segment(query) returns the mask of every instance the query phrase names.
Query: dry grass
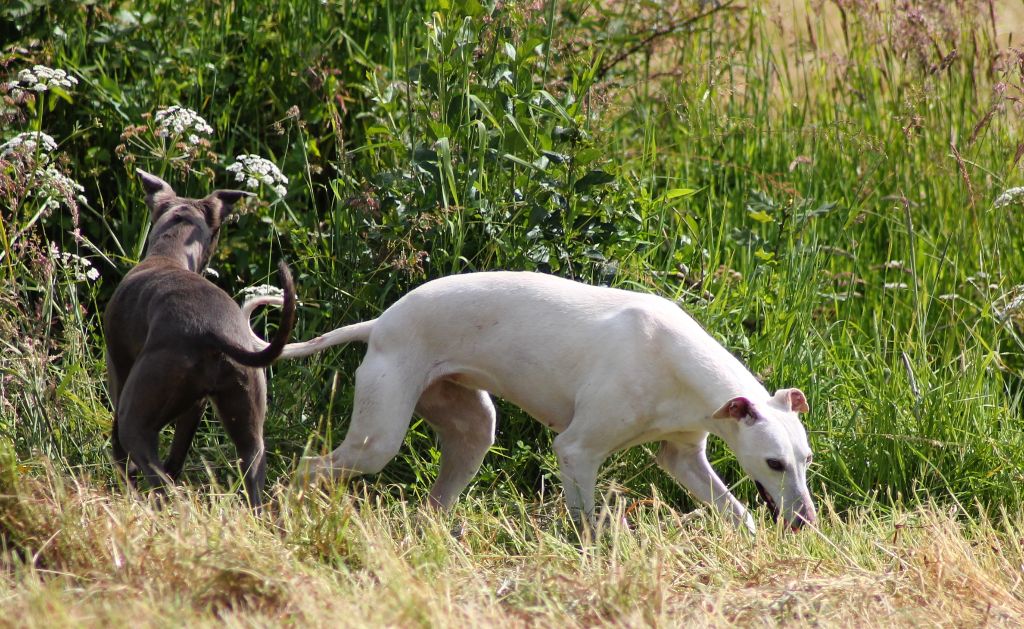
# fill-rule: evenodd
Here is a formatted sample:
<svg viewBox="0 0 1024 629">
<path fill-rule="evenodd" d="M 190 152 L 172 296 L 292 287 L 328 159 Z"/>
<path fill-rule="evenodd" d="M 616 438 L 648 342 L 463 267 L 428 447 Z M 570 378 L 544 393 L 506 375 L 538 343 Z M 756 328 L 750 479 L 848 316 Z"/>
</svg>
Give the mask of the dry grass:
<svg viewBox="0 0 1024 629">
<path fill-rule="evenodd" d="M 839 4 L 833 1 L 807 0 L 774 0 L 769 5 L 768 14 L 776 17 L 775 21 L 783 30 L 784 40 L 789 41 L 796 32 L 803 36 L 808 21 L 822 24 L 827 37 L 819 39 L 821 45 L 834 51 L 841 50 L 843 42 L 841 23 L 842 19 Z M 1024 32 L 1024 4 L 1017 0 L 993 0 L 990 4 L 995 26 L 996 40 L 1001 48 L 1021 45 L 1021 37 Z"/>
<path fill-rule="evenodd" d="M 1024 601 L 1021 597 L 1021 520 L 1018 516 L 996 524 L 930 508 L 891 514 L 867 510 L 839 519 L 827 505 L 821 530 L 792 535 L 765 526 L 755 538 L 741 534 L 702 514 L 680 515 L 656 499 L 622 510 L 609 520 L 630 522 L 605 527 L 597 542 L 581 548 L 555 517 L 557 505 L 496 504 L 485 499 L 466 502 L 450 518 L 419 512 L 400 500 L 376 497 L 282 495 L 266 519 L 253 518 L 234 496 L 180 492 L 164 508 L 52 472 L 17 479 L 6 468 L 0 526 L 6 548 L 0 598 L 7 615 L 0 622 L 32 627 L 125 624 L 136 626 L 322 624 L 341 621 L 347 626 L 483 626 L 702 625 L 784 625 L 810 623 L 826 626 L 906 625 L 965 626 L 1024 623 Z"/>
</svg>

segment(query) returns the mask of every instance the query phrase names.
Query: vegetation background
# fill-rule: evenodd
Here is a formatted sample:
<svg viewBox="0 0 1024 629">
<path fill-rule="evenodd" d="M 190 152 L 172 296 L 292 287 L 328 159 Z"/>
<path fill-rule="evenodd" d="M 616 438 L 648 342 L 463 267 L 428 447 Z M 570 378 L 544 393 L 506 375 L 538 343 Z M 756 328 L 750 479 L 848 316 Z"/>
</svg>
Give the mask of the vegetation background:
<svg viewBox="0 0 1024 629">
<path fill-rule="evenodd" d="M 1024 54 L 1017 48 L 1021 3 L 972 0 L 754 2 L 487 0 L 230 2 L 14 0 L 0 8 L 0 65 L 4 72 L 1 143 L 33 130 L 51 135 L 59 146 L 22 155 L 0 149 L 0 485 L 0 534 L 6 553 L 0 599 L 37 624 L 125 620 L 268 623 L 346 618 L 353 623 L 603 623 L 861 621 L 951 624 L 1020 621 L 1024 376 L 1024 202 L 1021 124 Z M 809 429 L 816 458 L 810 485 L 825 507 L 821 529 L 793 538 L 767 527 L 754 539 L 735 534 L 701 511 L 652 464 L 649 446 L 619 454 L 603 468 L 601 488 L 613 515 L 602 538 L 581 550 L 560 533 L 551 434 L 513 407 L 501 405 L 498 440 L 464 503 L 450 517 L 414 513 L 438 463 L 432 434 L 416 422 L 400 457 L 381 474 L 328 494 L 297 498 L 285 490 L 296 457 L 306 449 L 328 451 L 343 437 L 361 348 L 344 348 L 270 368 L 269 477 L 279 497 L 272 527 L 249 516 L 235 498 L 234 449 L 211 416 L 196 438 L 181 499 L 163 512 L 123 494 L 106 456 L 111 413 L 105 392 L 100 314 L 115 285 L 142 254 L 148 221 L 134 167 L 161 174 L 184 195 L 243 185 L 227 167 L 248 153 L 270 160 L 289 180 L 282 195 L 270 179 L 222 234 L 212 280 L 236 296 L 248 285 L 273 282 L 276 260 L 290 260 L 303 299 L 296 339 L 376 315 L 412 287 L 443 274 L 489 269 L 526 269 L 661 294 L 678 301 L 771 387 L 800 386 L 810 399 Z M 65 69 L 78 84 L 35 92 L 18 77 L 36 64 Z M 177 105 L 197 112 L 211 128 L 161 132 L 158 111 Z M 747 503 L 756 496 L 727 451 L 714 443 L 712 462 Z M 54 186 L 45 185 L 53 172 L 80 183 Z"/>
</svg>

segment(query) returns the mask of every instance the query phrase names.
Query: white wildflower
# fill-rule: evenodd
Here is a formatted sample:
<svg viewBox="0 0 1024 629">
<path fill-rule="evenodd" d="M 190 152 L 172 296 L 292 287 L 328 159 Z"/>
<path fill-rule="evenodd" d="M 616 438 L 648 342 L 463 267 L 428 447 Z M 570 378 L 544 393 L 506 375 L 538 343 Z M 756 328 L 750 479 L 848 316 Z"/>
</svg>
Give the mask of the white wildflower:
<svg viewBox="0 0 1024 629">
<path fill-rule="evenodd" d="M 993 304 L 993 310 L 997 319 L 1002 321 L 1015 316 L 1024 310 L 1024 285 L 1018 285 L 995 300 Z"/>
<path fill-rule="evenodd" d="M 53 87 L 69 89 L 78 84 L 78 79 L 61 69 L 54 69 L 41 65 L 36 65 L 29 69 L 22 69 L 17 76 L 17 80 L 8 83 L 8 87 L 16 97 L 22 90 L 28 89 L 43 93 Z"/>
<path fill-rule="evenodd" d="M 883 285 L 883 288 L 887 290 L 897 290 L 908 289 L 908 284 L 901 282 L 888 282 Z"/>
<path fill-rule="evenodd" d="M 22 132 L 0 146 L 0 158 L 11 155 L 34 156 L 38 153 L 44 162 L 48 160 L 48 154 L 57 149 L 57 144 L 53 137 L 44 132 Z"/>
<path fill-rule="evenodd" d="M 887 269 L 897 269 L 904 270 L 904 264 L 902 260 L 891 260 L 886 262 L 882 266 L 882 268 Z"/>
<path fill-rule="evenodd" d="M 997 197 L 993 203 L 993 209 L 997 209 L 1011 205 L 1024 203 L 1024 187 L 1015 187 L 1006 190 Z"/>
<path fill-rule="evenodd" d="M 31 184 L 28 194 L 41 200 L 43 206 L 52 209 L 56 208 L 62 203 L 76 209 L 75 203 L 86 203 L 87 199 L 84 195 L 84 187 L 52 165 L 35 168 L 29 178 Z"/>
<path fill-rule="evenodd" d="M 993 283 L 990 275 L 983 271 L 980 271 L 966 278 L 967 282 L 979 289 L 983 289 L 986 285 L 990 285 Z"/>
<path fill-rule="evenodd" d="M 26 198 L 33 198 L 39 202 L 41 209 L 52 210 L 63 204 L 70 208 L 76 225 L 78 204 L 88 202 L 83 193 L 85 188 L 63 172 L 51 159 L 51 155 L 57 148 L 57 142 L 46 133 L 32 131 L 19 134 L 0 145 L 0 159 L 15 162 L 26 192 Z"/>
<path fill-rule="evenodd" d="M 283 297 L 283 290 L 279 287 L 266 284 L 244 287 L 241 292 L 243 297 L 248 299 L 255 297 L 271 296 L 276 297 Z"/>
<path fill-rule="evenodd" d="M 99 271 L 92 265 L 91 261 L 87 259 L 70 252 L 62 252 L 55 243 L 50 243 L 50 253 L 53 260 L 73 276 L 76 281 L 96 281 L 99 277 Z"/>
<path fill-rule="evenodd" d="M 195 145 L 199 143 L 201 138 L 198 134 L 212 135 L 213 131 L 212 127 L 196 112 L 190 109 L 175 105 L 170 107 L 158 110 L 154 117 L 154 122 L 156 126 L 156 135 L 160 137 L 182 136 L 188 133 L 187 138 L 190 144 Z"/>
<path fill-rule="evenodd" d="M 290 181 L 283 175 L 276 165 L 268 160 L 254 154 L 238 155 L 234 162 L 226 168 L 227 171 L 235 174 L 235 180 L 240 182 L 244 181 L 247 188 L 255 190 L 259 188 L 261 184 L 268 186 L 279 196 L 283 197 L 287 192 L 286 184 Z"/>
</svg>

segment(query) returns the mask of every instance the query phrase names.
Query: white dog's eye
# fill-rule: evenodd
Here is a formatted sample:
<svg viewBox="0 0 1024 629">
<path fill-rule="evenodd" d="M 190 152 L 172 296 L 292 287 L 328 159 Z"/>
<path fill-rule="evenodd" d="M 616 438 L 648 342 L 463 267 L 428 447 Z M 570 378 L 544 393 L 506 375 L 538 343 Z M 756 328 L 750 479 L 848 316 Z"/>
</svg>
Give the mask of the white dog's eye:
<svg viewBox="0 0 1024 629">
<path fill-rule="evenodd" d="M 806 464 L 809 465 L 811 464 L 813 459 L 813 455 L 811 454 L 809 454 L 806 458 Z"/>
<path fill-rule="evenodd" d="M 775 471 L 779 471 L 780 472 L 785 470 L 785 466 L 783 462 L 777 459 L 766 459 L 766 463 L 769 468 Z"/>
</svg>

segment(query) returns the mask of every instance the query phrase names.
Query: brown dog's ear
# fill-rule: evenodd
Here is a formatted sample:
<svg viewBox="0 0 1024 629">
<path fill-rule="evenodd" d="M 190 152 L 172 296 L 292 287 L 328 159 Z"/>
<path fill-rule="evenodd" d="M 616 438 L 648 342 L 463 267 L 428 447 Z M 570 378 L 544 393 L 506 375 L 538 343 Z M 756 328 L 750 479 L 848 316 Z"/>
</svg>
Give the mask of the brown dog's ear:
<svg viewBox="0 0 1024 629">
<path fill-rule="evenodd" d="M 781 389 L 776 392 L 774 397 L 782 407 L 787 410 L 799 413 L 807 413 L 810 409 L 804 394 L 799 388 L 790 388 L 788 389 Z"/>
<path fill-rule="evenodd" d="M 712 417 L 718 419 L 732 418 L 738 420 L 747 420 L 747 423 L 753 423 L 758 417 L 753 409 L 753 405 L 747 397 L 740 396 L 731 399 L 714 413 Z"/>
<path fill-rule="evenodd" d="M 235 204 L 242 198 L 255 196 L 253 193 L 239 190 L 216 190 L 208 195 L 203 201 L 207 211 L 207 221 L 211 228 L 217 228 L 231 213 Z"/>
<path fill-rule="evenodd" d="M 159 177 L 137 167 L 136 171 L 147 194 L 152 195 L 156 194 L 162 191 L 169 191 L 174 192 L 169 184 Z"/>
<path fill-rule="evenodd" d="M 233 206 L 237 201 L 243 198 L 255 196 L 253 192 L 229 189 L 227 190 L 215 190 L 210 196 L 218 198 L 222 204 L 229 206 Z"/>
<path fill-rule="evenodd" d="M 161 209 L 164 201 L 175 198 L 176 194 L 170 185 L 165 181 L 157 176 L 137 168 L 136 171 L 146 193 L 146 202 L 151 212 L 151 220 L 155 222 Z"/>
</svg>

